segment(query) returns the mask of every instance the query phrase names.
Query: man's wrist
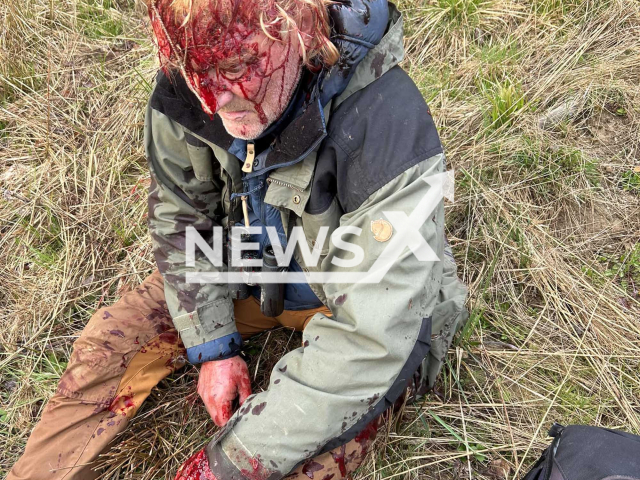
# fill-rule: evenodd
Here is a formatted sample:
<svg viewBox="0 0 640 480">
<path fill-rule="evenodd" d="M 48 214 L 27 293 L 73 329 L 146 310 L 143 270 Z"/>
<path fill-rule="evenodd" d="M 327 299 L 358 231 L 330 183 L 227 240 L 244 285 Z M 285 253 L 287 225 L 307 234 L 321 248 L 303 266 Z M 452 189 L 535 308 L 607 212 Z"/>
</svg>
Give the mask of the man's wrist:
<svg viewBox="0 0 640 480">
<path fill-rule="evenodd" d="M 187 358 L 190 363 L 195 364 L 212 361 L 227 359 L 239 355 L 242 344 L 242 336 L 237 332 L 233 333 L 204 343 L 199 345 L 195 345 L 187 348 Z"/>
</svg>

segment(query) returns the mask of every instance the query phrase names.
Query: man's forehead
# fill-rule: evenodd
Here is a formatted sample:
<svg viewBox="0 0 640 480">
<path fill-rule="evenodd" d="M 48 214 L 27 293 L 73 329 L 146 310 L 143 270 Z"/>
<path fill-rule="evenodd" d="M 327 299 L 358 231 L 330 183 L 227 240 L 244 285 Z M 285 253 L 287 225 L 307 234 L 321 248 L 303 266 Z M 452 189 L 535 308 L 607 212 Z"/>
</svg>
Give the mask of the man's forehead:
<svg viewBox="0 0 640 480">
<path fill-rule="evenodd" d="M 176 14 L 177 20 L 182 19 L 183 26 L 189 23 L 198 23 L 217 24 L 222 27 L 229 27 L 234 24 L 238 24 L 248 26 L 259 24 L 259 18 L 258 13 L 263 6 L 259 0 L 167 0 L 173 10 Z"/>
<path fill-rule="evenodd" d="M 275 40 L 286 42 L 287 33 L 280 31 L 281 26 L 277 22 L 265 20 L 261 22 L 262 17 L 272 14 L 270 7 L 277 9 L 276 4 L 277 0 L 155 0 L 150 8 L 153 27 L 157 37 L 161 57 L 184 70 L 183 74 L 201 74 L 212 70 L 221 71 L 230 71 L 256 64 L 263 57 L 270 57 Z"/>
</svg>

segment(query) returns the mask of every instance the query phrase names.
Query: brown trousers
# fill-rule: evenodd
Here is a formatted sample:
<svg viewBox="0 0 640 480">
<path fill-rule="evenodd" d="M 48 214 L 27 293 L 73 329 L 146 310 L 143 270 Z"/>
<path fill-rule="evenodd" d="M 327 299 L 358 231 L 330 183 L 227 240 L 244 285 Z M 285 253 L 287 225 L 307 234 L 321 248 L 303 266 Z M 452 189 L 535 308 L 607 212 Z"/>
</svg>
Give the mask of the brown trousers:
<svg viewBox="0 0 640 480">
<path fill-rule="evenodd" d="M 91 469 L 98 455 L 106 451 L 118 433 L 125 429 L 129 421 L 136 413 L 155 385 L 175 370 L 183 366 L 185 350 L 173 325 L 164 300 L 163 279 L 157 270 L 145 280 L 140 287 L 129 292 L 112 306 L 99 309 L 92 317 L 76 342 L 67 368 L 60 380 L 57 390 L 48 403 L 39 422 L 32 432 L 22 456 L 9 473 L 7 480 L 82 480 L 95 478 L 100 473 Z M 299 467 L 289 478 L 312 479 L 315 464 L 325 465 L 322 477 L 337 480 L 345 477 L 362 463 L 370 443 L 375 440 L 376 422 L 367 429 L 370 442 L 354 441 L 318 457 Z M 328 307 L 299 311 L 286 311 L 276 319 L 262 316 L 257 299 L 252 298 L 235 302 L 235 316 L 238 330 L 244 339 L 273 327 L 284 326 L 302 330 L 316 312 L 330 314 Z M 166 472 L 172 477 L 176 472 Z"/>
</svg>

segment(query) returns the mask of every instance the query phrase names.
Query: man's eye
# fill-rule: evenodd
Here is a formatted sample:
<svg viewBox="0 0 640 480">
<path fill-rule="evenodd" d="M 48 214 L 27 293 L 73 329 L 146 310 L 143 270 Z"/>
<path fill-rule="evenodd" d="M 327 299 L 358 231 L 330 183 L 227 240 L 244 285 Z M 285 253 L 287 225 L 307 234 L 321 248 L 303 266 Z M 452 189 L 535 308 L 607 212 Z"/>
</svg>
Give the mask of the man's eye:
<svg viewBox="0 0 640 480">
<path fill-rule="evenodd" d="M 238 64 L 221 70 L 222 75 L 229 79 L 236 79 L 242 76 L 246 71 L 247 67 L 243 64 Z"/>
</svg>

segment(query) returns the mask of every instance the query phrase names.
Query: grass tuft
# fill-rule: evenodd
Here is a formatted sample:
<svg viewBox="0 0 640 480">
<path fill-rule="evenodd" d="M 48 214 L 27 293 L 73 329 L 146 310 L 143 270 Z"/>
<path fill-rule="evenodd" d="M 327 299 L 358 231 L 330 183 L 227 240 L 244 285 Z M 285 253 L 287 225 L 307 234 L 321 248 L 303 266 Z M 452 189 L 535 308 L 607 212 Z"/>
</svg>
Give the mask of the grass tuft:
<svg viewBox="0 0 640 480">
<path fill-rule="evenodd" d="M 525 106 L 525 100 L 521 87 L 507 79 L 504 83 L 490 83 L 489 86 L 485 86 L 485 95 L 490 104 L 490 108 L 488 112 L 487 119 L 489 123 L 489 127 L 495 129 L 504 125 L 511 126 L 513 118 L 518 111 L 522 110 Z"/>
<path fill-rule="evenodd" d="M 85 0 L 78 5 L 79 9 L 78 18 L 82 24 L 82 30 L 85 35 L 91 39 L 112 38 L 122 35 L 124 28 L 122 14 L 117 11 L 112 0 Z"/>
<path fill-rule="evenodd" d="M 480 10 L 489 3 L 487 0 L 437 0 L 436 9 L 441 10 L 436 14 L 441 14 L 452 27 L 467 27 L 475 26 L 478 22 L 478 15 Z"/>
</svg>

